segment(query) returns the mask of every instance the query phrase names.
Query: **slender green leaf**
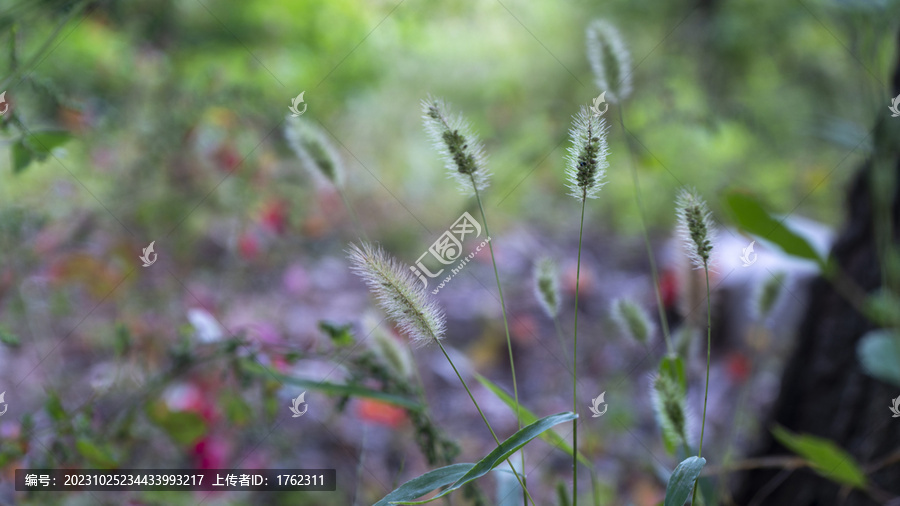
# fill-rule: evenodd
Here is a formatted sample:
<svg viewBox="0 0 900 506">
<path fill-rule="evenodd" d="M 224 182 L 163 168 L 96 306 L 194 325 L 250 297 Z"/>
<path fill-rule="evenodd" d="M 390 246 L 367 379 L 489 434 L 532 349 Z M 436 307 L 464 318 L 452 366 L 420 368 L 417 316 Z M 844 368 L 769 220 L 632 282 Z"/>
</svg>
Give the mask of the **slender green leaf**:
<svg viewBox="0 0 900 506">
<path fill-rule="evenodd" d="M 776 245 L 789 255 L 815 261 L 824 269 L 825 261 L 806 239 L 787 227 L 780 221 L 770 215 L 756 198 L 748 194 L 736 191 L 731 191 L 725 197 L 726 206 L 739 227 L 744 230 Z"/>
<path fill-rule="evenodd" d="M 447 495 L 460 487 L 485 475 L 490 471 L 543 432 L 558 424 L 576 419 L 579 415 L 569 412 L 563 412 L 543 418 L 521 429 L 501 444 L 478 462 L 467 472 L 449 487 L 439 494 L 430 499 L 419 501 L 404 502 L 401 504 L 424 504 Z"/>
<path fill-rule="evenodd" d="M 328 394 L 340 396 L 351 396 L 374 399 L 390 404 L 418 411 L 422 410 L 421 404 L 407 398 L 370 389 L 356 385 L 345 385 L 326 382 L 321 382 L 288 376 L 268 367 L 264 366 L 253 360 L 243 360 L 242 367 L 247 371 L 262 376 L 276 379 L 284 383 L 318 391 Z"/>
<path fill-rule="evenodd" d="M 424 474 L 405 483 L 374 504 L 374 506 L 387 506 L 390 504 L 403 503 L 401 501 L 414 500 L 441 487 L 454 483 L 475 465 L 471 463 L 459 463 L 437 469 Z"/>
<path fill-rule="evenodd" d="M 664 506 L 683 506 L 685 502 L 691 494 L 696 480 L 699 476 L 701 471 L 705 465 L 706 459 L 700 457 L 692 456 L 679 463 L 670 477 L 667 485 Z"/>
<path fill-rule="evenodd" d="M 867 332 L 857 345 L 857 354 L 867 374 L 885 382 L 900 386 L 900 370 L 897 366 L 900 362 L 900 334 L 895 331 L 883 329 Z"/>
<path fill-rule="evenodd" d="M 510 408 L 513 413 L 515 413 L 515 399 L 500 387 L 486 378 L 476 373 L 475 376 L 479 382 L 493 393 Z M 548 443 L 557 447 L 566 453 L 571 456 L 573 452 L 572 447 L 568 445 L 564 438 L 554 431 L 546 431 L 539 436 Z M 523 424 L 527 425 L 535 422 L 538 418 L 535 414 L 520 404 L 519 407 L 519 414 Z M 577 457 L 579 462 L 593 470 L 593 465 L 584 455 L 579 452 Z"/>
<path fill-rule="evenodd" d="M 858 488 L 865 488 L 867 480 L 865 475 L 853 457 L 830 440 L 805 434 L 795 434 L 780 426 L 776 426 L 772 431 L 777 440 L 786 447 L 806 459 L 819 474 L 838 483 Z"/>
</svg>

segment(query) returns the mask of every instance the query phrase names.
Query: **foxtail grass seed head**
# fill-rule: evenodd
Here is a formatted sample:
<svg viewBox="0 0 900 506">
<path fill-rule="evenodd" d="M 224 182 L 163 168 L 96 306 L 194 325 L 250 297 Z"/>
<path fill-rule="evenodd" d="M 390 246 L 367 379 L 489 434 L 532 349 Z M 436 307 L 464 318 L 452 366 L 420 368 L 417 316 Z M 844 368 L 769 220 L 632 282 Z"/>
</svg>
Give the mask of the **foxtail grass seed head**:
<svg viewBox="0 0 900 506">
<path fill-rule="evenodd" d="M 704 200 L 698 196 L 695 190 L 685 188 L 680 191 L 676 201 L 679 236 L 683 239 L 688 257 L 695 268 L 703 268 L 709 266 L 715 231 L 710 212 Z"/>
<path fill-rule="evenodd" d="M 397 376 L 404 378 L 412 377 L 413 372 L 411 355 L 407 346 L 396 339 L 384 326 L 380 319 L 369 311 L 362 319 L 363 331 L 371 331 L 371 339 L 367 341 L 374 354 L 386 365 L 392 369 Z"/>
<path fill-rule="evenodd" d="M 648 343 L 653 331 L 653 325 L 643 308 L 632 301 L 621 298 L 614 301 L 612 307 L 612 317 L 619 327 L 621 332 L 627 335 L 632 339 L 644 345 Z"/>
<path fill-rule="evenodd" d="M 658 375 L 653 379 L 652 390 L 652 402 L 657 422 L 663 432 L 665 438 L 678 444 L 685 444 L 690 446 L 688 435 L 689 416 L 686 405 L 685 396 L 680 386 L 673 379 L 663 375 Z"/>
<path fill-rule="evenodd" d="M 587 29 L 587 53 L 595 78 L 595 82 L 599 89 L 607 92 L 606 98 L 609 103 L 618 103 L 624 100 L 631 94 L 632 88 L 631 74 L 632 70 L 630 54 L 619 32 L 614 25 L 605 20 L 599 19 L 591 22 Z"/>
<path fill-rule="evenodd" d="M 573 117 L 573 123 L 570 131 L 571 145 L 568 150 L 566 174 L 571 195 L 580 200 L 587 198 L 596 198 L 596 194 L 605 183 L 606 170 L 609 165 L 607 159 L 609 149 L 607 140 L 608 126 L 604 118 L 595 116 L 587 106 L 581 106 L 578 114 Z"/>
<path fill-rule="evenodd" d="M 759 286 L 757 295 L 754 299 L 755 303 L 754 311 L 756 316 L 759 320 L 765 320 L 770 314 L 782 291 L 782 287 L 785 280 L 785 273 L 780 271 L 764 280 Z"/>
<path fill-rule="evenodd" d="M 445 167 L 449 177 L 457 182 L 462 192 L 467 195 L 474 195 L 476 189 L 482 192 L 489 184 L 490 173 L 486 170 L 486 159 L 483 146 L 467 121 L 460 115 L 451 113 L 443 100 L 430 96 L 421 102 L 425 129 L 445 163 Z"/>
<path fill-rule="evenodd" d="M 348 251 L 352 271 L 363 279 L 374 296 L 378 305 L 403 334 L 407 335 L 417 346 L 433 343 L 443 338 L 445 330 L 445 316 L 437 304 L 430 299 L 426 291 L 408 268 L 379 248 L 363 241 L 360 245 L 352 244 Z"/>
<path fill-rule="evenodd" d="M 309 121 L 300 118 L 288 117 L 286 121 L 285 136 L 290 146 L 300 161 L 303 167 L 315 177 L 321 177 L 329 181 L 338 188 L 342 187 L 344 180 L 344 168 L 337 152 L 324 132 Z"/>
<path fill-rule="evenodd" d="M 534 283 L 535 295 L 541 306 L 547 315 L 552 319 L 558 315 L 560 307 L 560 295 L 558 269 L 555 263 L 552 259 L 546 257 L 541 259 L 535 264 L 534 271 Z"/>
</svg>

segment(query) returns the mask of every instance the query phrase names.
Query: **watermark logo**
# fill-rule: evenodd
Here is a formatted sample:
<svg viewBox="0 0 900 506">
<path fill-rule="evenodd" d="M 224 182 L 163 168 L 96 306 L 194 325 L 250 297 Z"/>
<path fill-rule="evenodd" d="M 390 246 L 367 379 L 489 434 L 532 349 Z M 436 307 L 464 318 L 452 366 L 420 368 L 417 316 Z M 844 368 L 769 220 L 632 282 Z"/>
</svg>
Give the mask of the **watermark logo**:
<svg viewBox="0 0 900 506">
<path fill-rule="evenodd" d="M 606 90 L 593 100 L 593 104 L 591 108 L 594 116 L 600 116 L 604 114 L 608 109 L 608 103 L 605 102 L 605 96 Z M 602 111 L 599 108 L 600 104 L 604 104 L 604 107 Z"/>
<path fill-rule="evenodd" d="M 892 399 L 893 405 L 889 408 L 892 412 L 893 414 L 892 418 L 900 418 L 900 396 L 896 397 L 898 398 Z M 2 399 L 2 395 L 0 395 L 0 399 Z"/>
<path fill-rule="evenodd" d="M 142 249 L 142 254 L 139 258 L 144 262 L 143 267 L 147 267 L 153 264 L 157 259 L 157 255 L 154 251 L 154 246 L 155 240 L 149 244 L 149 246 Z M 150 259 L 150 255 L 152 255 L 152 260 Z"/>
<path fill-rule="evenodd" d="M 605 402 L 604 398 L 605 396 L 605 390 L 597 397 L 592 400 L 592 404 L 590 408 L 593 414 L 592 417 L 599 417 L 606 413 L 608 406 Z M 603 404 L 603 409 L 601 412 L 599 409 L 600 404 Z"/>
<path fill-rule="evenodd" d="M 306 112 L 307 106 L 304 102 L 303 96 L 306 91 L 302 91 L 296 98 L 292 99 L 292 103 L 289 109 L 291 112 L 293 117 L 298 117 Z M 303 110 L 298 110 L 298 106 L 303 103 Z"/>
<path fill-rule="evenodd" d="M 747 247 L 742 249 L 742 254 L 740 258 L 743 263 L 743 267 L 748 267 L 757 261 L 757 255 L 754 251 L 754 247 L 755 241 L 754 239 Z"/>
<path fill-rule="evenodd" d="M 5 398 L 4 400 L 5 394 L 7 392 L 3 391 L 5 392 L 0 393 L 0 403 L 3 407 L 2 411 L 0 411 L 0 416 L 4 415 L 6 412 L 8 408 L 8 404 L 5 403 Z"/>
<path fill-rule="evenodd" d="M 491 240 L 488 236 L 473 252 L 461 260 L 463 249 L 462 243 L 468 235 L 472 235 L 476 238 L 480 236 L 482 231 L 480 225 L 468 212 L 464 212 L 451 226 L 448 230 L 443 233 L 417 260 L 415 266 L 409 267 L 422 283 L 425 289 L 428 285 L 428 278 L 436 278 L 446 271 L 443 268 L 436 272 L 431 271 L 423 264 L 423 258 L 430 253 L 437 261 L 444 265 L 451 265 L 459 261 L 455 267 L 451 268 L 451 274 L 445 277 L 433 294 L 437 293 L 447 283 Z"/>
<path fill-rule="evenodd" d="M 893 99 L 890 107 L 889 105 L 889 109 L 892 113 L 892 117 L 900 117 L 900 109 L 897 108 L 900 106 L 900 95 L 899 95 Z"/>
<path fill-rule="evenodd" d="M 305 391 L 292 400 L 292 404 L 290 407 L 291 412 L 293 413 L 292 418 L 300 417 L 306 413 L 308 409 L 308 405 L 305 401 Z M 304 404 L 302 413 L 298 408 L 301 404 Z"/>
<path fill-rule="evenodd" d="M 6 96 L 6 91 L 3 91 L 0 95 L 0 116 L 1 116 L 6 113 L 9 109 L 9 105 L 6 99 L 5 94 Z"/>
</svg>

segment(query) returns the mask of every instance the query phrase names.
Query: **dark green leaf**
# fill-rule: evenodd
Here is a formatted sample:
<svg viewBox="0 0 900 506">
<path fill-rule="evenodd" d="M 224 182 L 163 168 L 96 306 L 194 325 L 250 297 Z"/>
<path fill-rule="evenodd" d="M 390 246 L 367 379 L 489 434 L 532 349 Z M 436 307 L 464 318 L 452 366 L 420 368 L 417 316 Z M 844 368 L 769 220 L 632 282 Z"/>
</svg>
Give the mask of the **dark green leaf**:
<svg viewBox="0 0 900 506">
<path fill-rule="evenodd" d="M 670 477 L 667 485 L 664 506 L 683 506 L 685 502 L 691 494 L 696 481 L 707 460 L 701 457 L 691 456 L 680 463 L 675 469 Z"/>
<path fill-rule="evenodd" d="M 52 420 L 58 422 L 63 421 L 68 419 L 68 416 L 58 396 L 53 393 L 50 393 L 45 404 L 45 408 Z"/>
<path fill-rule="evenodd" d="M 515 413 L 515 399 L 500 387 L 486 378 L 476 373 L 475 377 L 479 382 L 493 393 L 510 408 L 513 413 Z M 539 436 L 548 443 L 557 447 L 566 453 L 571 456 L 573 452 L 572 447 L 568 445 L 564 438 L 554 431 L 545 431 Z M 519 407 L 519 413 L 522 423 L 527 425 L 535 422 L 538 418 L 535 414 L 520 404 Z M 577 457 L 579 462 L 588 467 L 593 468 L 592 464 L 584 455 L 579 452 Z"/>
<path fill-rule="evenodd" d="M 27 145 L 39 160 L 43 160 L 54 149 L 60 146 L 69 140 L 71 136 L 68 132 L 62 131 L 40 131 L 32 133 L 24 139 Z"/>
<path fill-rule="evenodd" d="M 839 483 L 862 489 L 866 487 L 866 477 L 853 457 L 830 440 L 805 434 L 795 434 L 777 425 L 772 431 L 777 440 L 790 450 L 808 460 L 814 469 L 823 476 Z"/>
<path fill-rule="evenodd" d="M 732 216 L 741 229 L 762 239 L 775 244 L 787 254 L 797 257 L 812 260 L 818 263 L 821 268 L 825 268 L 825 261 L 806 239 L 789 229 L 780 221 L 771 216 L 757 199 L 750 195 L 732 190 L 725 197 L 726 206 L 730 211 Z"/>
<path fill-rule="evenodd" d="M 472 468 L 475 464 L 467 463 L 459 463 L 437 469 L 424 474 L 405 483 L 374 504 L 374 506 L 387 506 L 390 504 L 403 503 L 401 501 L 414 500 L 441 487 L 448 485 L 456 481 Z"/>
<path fill-rule="evenodd" d="M 382 392 L 355 385 L 346 385 L 324 382 L 319 382 L 285 375 L 268 367 L 264 366 L 253 360 L 242 360 L 241 365 L 248 372 L 268 378 L 276 379 L 281 382 L 338 396 L 351 396 L 375 399 L 383 402 L 417 411 L 423 409 L 420 404 L 408 398 Z"/>
<path fill-rule="evenodd" d="M 342 347 L 348 346 L 353 344 L 354 340 L 352 332 L 352 324 L 338 325 L 325 321 L 319 321 L 319 328 L 330 337 L 335 346 Z"/>
<path fill-rule="evenodd" d="M 13 144 L 12 149 L 12 161 L 13 173 L 17 174 L 25 170 L 32 160 L 32 151 L 20 140 Z"/>
<path fill-rule="evenodd" d="M 558 424 L 576 419 L 579 415 L 569 412 L 563 412 L 543 418 L 519 430 L 478 462 L 467 472 L 449 487 L 435 497 L 421 501 L 410 501 L 405 504 L 424 504 L 446 495 L 466 484 L 483 476 L 499 465 L 514 453 L 545 431 Z"/>
<path fill-rule="evenodd" d="M 900 370 L 897 366 L 900 362 L 900 333 L 885 329 L 871 331 L 864 335 L 857 346 L 857 353 L 866 373 L 882 381 L 900 386 Z"/>
</svg>

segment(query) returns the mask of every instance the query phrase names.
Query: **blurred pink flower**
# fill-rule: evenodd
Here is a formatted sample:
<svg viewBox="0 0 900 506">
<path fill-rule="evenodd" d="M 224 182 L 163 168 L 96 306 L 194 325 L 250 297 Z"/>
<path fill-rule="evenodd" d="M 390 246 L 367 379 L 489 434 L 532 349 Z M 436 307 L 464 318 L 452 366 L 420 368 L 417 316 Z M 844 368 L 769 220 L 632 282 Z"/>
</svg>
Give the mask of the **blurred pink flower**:
<svg viewBox="0 0 900 506">
<path fill-rule="evenodd" d="M 305 268 L 300 263 L 295 263 L 286 270 L 283 276 L 283 283 L 286 290 L 293 295 L 298 295 L 306 291 L 309 286 L 309 277 Z"/>
</svg>

